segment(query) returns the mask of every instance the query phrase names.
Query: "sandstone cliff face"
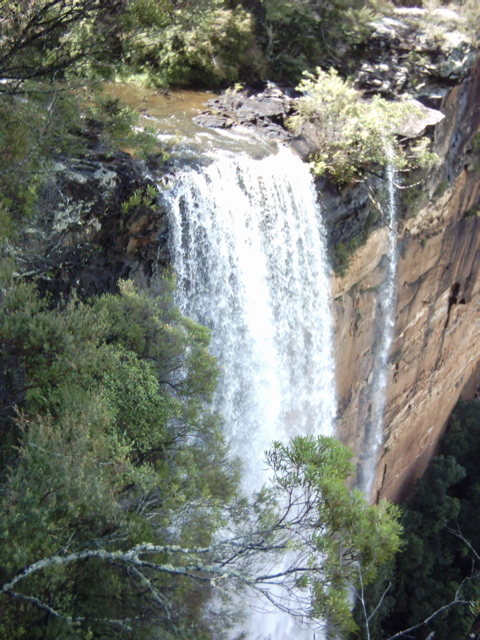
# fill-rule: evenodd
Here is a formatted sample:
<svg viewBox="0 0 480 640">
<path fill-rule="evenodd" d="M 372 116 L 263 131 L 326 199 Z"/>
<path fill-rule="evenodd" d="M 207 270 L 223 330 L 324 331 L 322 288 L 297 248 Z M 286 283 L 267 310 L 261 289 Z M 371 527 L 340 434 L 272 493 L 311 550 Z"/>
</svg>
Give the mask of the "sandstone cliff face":
<svg viewBox="0 0 480 640">
<path fill-rule="evenodd" d="M 446 94 L 441 106 L 446 118 L 435 130 L 436 149 L 442 160 L 423 188 L 432 191 L 426 195 L 433 201 L 420 209 L 413 218 L 411 210 L 400 226 L 398 242 L 401 249 L 398 271 L 395 334 L 389 361 L 387 403 L 384 425 L 383 446 L 379 452 L 373 498 L 384 497 L 397 502 L 405 496 L 434 453 L 451 411 L 462 394 L 473 394 L 477 388 L 480 357 L 480 167 L 477 148 L 471 141 L 477 131 L 480 118 L 480 66 L 477 62 L 468 78 Z M 339 436 L 353 447 L 359 459 L 365 456 L 363 426 L 371 407 L 370 386 L 379 336 L 375 319 L 378 309 L 378 286 L 383 278 L 387 237 L 385 229 L 377 229 L 354 257 L 348 274 L 334 283 L 336 324 L 337 372 L 340 405 Z M 441 196 L 432 194 L 441 190 L 451 184 Z"/>
</svg>

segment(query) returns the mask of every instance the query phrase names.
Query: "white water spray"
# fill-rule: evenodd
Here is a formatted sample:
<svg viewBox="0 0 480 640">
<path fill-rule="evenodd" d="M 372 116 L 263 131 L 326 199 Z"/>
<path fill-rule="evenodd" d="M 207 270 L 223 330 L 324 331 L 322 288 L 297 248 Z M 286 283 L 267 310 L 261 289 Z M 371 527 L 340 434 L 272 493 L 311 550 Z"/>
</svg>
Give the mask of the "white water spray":
<svg viewBox="0 0 480 640">
<path fill-rule="evenodd" d="M 244 486 L 249 492 L 259 489 L 266 480 L 263 455 L 273 440 L 285 441 L 298 434 L 333 435 L 336 407 L 330 290 L 323 228 L 313 182 L 306 165 L 285 148 L 276 154 L 260 160 L 225 153 L 207 167 L 187 169 L 180 173 L 174 187 L 164 194 L 168 206 L 171 224 L 174 264 L 178 280 L 177 301 L 182 311 L 212 329 L 212 351 L 218 358 L 222 373 L 215 404 L 224 418 L 226 436 L 233 453 L 242 460 L 244 467 Z M 293 631 L 291 622 L 285 614 L 256 616 L 254 637 L 271 636 L 272 640 L 301 639 L 301 630 Z"/>
<path fill-rule="evenodd" d="M 388 195 L 386 216 L 388 229 L 388 246 L 385 278 L 380 289 L 376 321 L 380 335 L 378 345 L 378 355 L 374 364 L 373 375 L 370 392 L 371 404 L 371 414 L 366 426 L 361 468 L 359 476 L 359 486 L 366 497 L 370 499 L 374 480 L 378 455 L 383 439 L 384 416 L 387 398 L 389 373 L 389 356 L 394 337 L 396 298 L 396 282 L 398 261 L 396 190 L 395 182 L 396 178 L 396 172 L 393 163 L 393 153 L 391 150 L 388 154 L 390 161 L 386 173 L 388 188 Z"/>
</svg>

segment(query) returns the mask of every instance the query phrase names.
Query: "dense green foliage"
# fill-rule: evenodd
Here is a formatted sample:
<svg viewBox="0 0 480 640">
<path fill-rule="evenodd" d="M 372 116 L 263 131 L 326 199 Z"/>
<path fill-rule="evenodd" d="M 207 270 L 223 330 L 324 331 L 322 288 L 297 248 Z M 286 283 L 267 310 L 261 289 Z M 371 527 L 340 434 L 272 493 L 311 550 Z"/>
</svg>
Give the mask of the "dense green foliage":
<svg viewBox="0 0 480 640">
<path fill-rule="evenodd" d="M 350 452 L 332 438 L 296 438 L 288 446 L 276 443 L 266 458 L 273 472 L 273 485 L 247 501 L 238 495 L 238 468 L 226 454 L 218 419 L 208 405 L 216 384 L 217 368 L 208 350 L 208 331 L 180 315 L 170 299 L 171 284 L 164 282 L 164 296 L 152 299 L 138 292 L 130 282 L 123 282 L 118 295 L 106 295 L 84 302 L 75 298 L 62 302 L 40 297 L 32 284 L 17 284 L 3 290 L 0 311 L 1 408 L 0 581 L 0 636 L 15 639 L 106 638 L 203 637 L 221 637 L 230 624 L 229 602 L 217 598 L 214 617 L 207 613 L 211 590 L 220 582 L 219 597 L 247 588 L 256 591 L 260 601 L 282 604 L 282 596 L 270 591 L 273 583 L 294 595 L 291 613 L 324 617 L 336 634 L 351 630 L 350 588 L 373 581 L 380 566 L 398 550 L 400 529 L 395 508 L 385 503 L 370 507 L 358 492 L 349 490 L 346 483 L 354 471 Z M 283 553 L 296 554 L 284 571 L 278 568 Z"/>
<path fill-rule="evenodd" d="M 258 44 L 263 56 L 263 65 L 268 77 L 274 80 L 298 82 L 303 71 L 308 70 L 312 71 L 320 64 L 329 66 L 333 63 L 343 67 L 347 65 L 345 54 L 349 47 L 364 41 L 371 30 L 370 23 L 375 14 L 372 4 L 369 0 L 334 0 L 330 2 L 324 2 L 320 0 L 244 0 L 243 4 L 251 10 L 255 20 L 255 31 Z"/>
<path fill-rule="evenodd" d="M 180 316 L 167 296 L 152 300 L 138 293 L 130 283 L 123 283 L 120 295 L 107 295 L 86 303 L 74 299 L 53 309 L 28 285 L 17 285 L 4 294 L 0 322 L 2 378 L 2 489 L 0 503 L 0 588 L 1 636 L 12 638 L 129 638 L 178 637 L 221 637 L 229 622 L 228 610 L 215 603 L 216 616 L 210 617 L 206 608 L 211 589 L 219 583 L 221 596 L 245 587 L 255 590 L 260 601 L 282 604 L 282 596 L 271 590 L 274 583 L 294 596 L 289 605 L 292 614 L 323 616 L 332 634 L 345 633 L 354 627 L 350 609 L 350 590 L 375 579 L 379 567 L 398 550 L 400 529 L 395 508 L 385 503 L 370 507 L 357 490 L 349 490 L 345 481 L 354 473 L 350 452 L 333 438 L 296 438 L 287 446 L 276 442 L 266 457 L 273 473 L 272 485 L 248 501 L 237 497 L 237 467 L 226 458 L 217 418 L 209 411 L 208 402 L 214 387 L 217 369 L 207 351 L 208 331 Z M 285 551 L 296 556 L 284 570 L 278 563 Z"/>
<path fill-rule="evenodd" d="M 125 49 L 120 75 L 127 78 L 133 75 L 135 79 L 154 86 L 188 85 L 192 86 L 217 86 L 221 84 L 232 83 L 242 78 L 258 78 L 261 54 L 255 42 L 252 18 L 249 13 L 239 6 L 220 0 L 196 0 L 192 2 L 159 2 L 155 0 L 135 0 L 130 6 L 124 21 L 124 29 L 133 35 Z"/>
<path fill-rule="evenodd" d="M 2 225 L 0 232 L 0 239 L 10 236 L 14 228 L 14 220 L 20 215 L 30 211 L 35 199 L 37 187 L 40 181 L 43 159 L 48 156 L 55 150 L 60 152 L 65 149 L 69 142 L 69 136 L 65 126 L 65 117 L 68 111 L 68 102 L 56 96 L 47 96 L 39 92 L 27 102 L 10 95 L 0 95 L 0 115 L 2 122 L 2 130 L 0 134 L 0 218 Z"/>
<path fill-rule="evenodd" d="M 349 71 L 348 51 L 366 40 L 372 29 L 371 23 L 376 14 L 391 11 L 391 5 L 373 0 L 197 0 L 73 0 L 22 0 L 15 2 L 0 0 L 0 76 L 15 83 L 25 80 L 94 78 L 98 77 L 133 76 L 155 86 L 188 85 L 218 86 L 237 81 L 271 80 L 297 83 L 305 70 L 312 72 L 319 65 L 325 68 L 334 65 L 345 73 Z M 478 10 L 476 0 L 464 0 L 459 7 L 468 18 L 468 28 L 478 30 Z"/>
<path fill-rule="evenodd" d="M 480 404 L 478 400 L 459 404 L 451 418 L 447 433 L 442 444 L 442 454 L 433 459 L 423 478 L 418 482 L 415 494 L 406 506 L 402 522 L 405 532 L 405 546 L 394 567 L 392 584 L 382 605 L 370 624 L 371 637 L 381 639 L 420 623 L 450 603 L 454 603 L 444 609 L 427 625 L 422 625 L 418 630 L 409 632 L 409 637 L 424 639 L 433 631 L 440 640 L 465 637 L 475 619 L 476 611 L 469 603 L 480 601 L 480 566 L 479 562 L 480 536 L 479 506 L 480 492 L 480 469 L 478 463 L 480 447 Z M 372 612 L 388 584 L 388 579 L 375 585 L 369 594 L 369 607 Z M 357 615 L 361 621 L 363 615 L 359 608 Z"/>
<path fill-rule="evenodd" d="M 360 41 L 368 32 L 368 22 L 373 16 L 365 0 L 337 0 L 328 4 L 314 0 L 246 0 L 239 2 L 228 0 L 195 0 L 188 2 L 172 0 L 76 0 L 42 0 L 32 3 L 27 0 L 13 3 L 1 0 L 0 12 L 3 36 L 0 48 L 0 68 L 2 77 L 13 81 L 33 79 L 76 77 L 91 78 L 97 75 L 109 77 L 119 72 L 124 75 L 133 74 L 151 84 L 166 86 L 173 84 L 190 85 L 219 85 L 239 80 L 270 79 L 296 81 L 303 70 L 310 69 L 332 55 L 337 43 L 351 44 Z"/>
<path fill-rule="evenodd" d="M 144 81 L 158 85 L 183 84 L 219 85 L 240 80 L 270 79 L 296 82 L 304 69 L 312 69 L 326 59 L 336 59 L 335 50 L 339 42 L 346 46 L 362 41 L 369 32 L 368 24 L 374 14 L 366 0 L 336 0 L 327 4 L 318 0 L 196 0 L 185 2 L 174 0 L 80 0 L 49 0 L 12 2 L 0 0 L 0 12 L 3 37 L 0 46 L 0 69 L 3 78 L 15 81 L 33 79 L 76 77 L 91 78 L 96 76 L 111 77 L 119 72 L 143 77 Z"/>
<path fill-rule="evenodd" d="M 112 544 L 118 548 L 138 542 L 160 541 L 191 545 L 206 544 L 219 525 L 220 507 L 232 497 L 236 486 L 236 470 L 226 462 L 217 420 L 207 406 L 217 378 L 215 364 L 207 351 L 208 331 L 181 317 L 166 296 L 152 301 L 125 283 L 119 296 L 106 295 L 87 304 L 73 300 L 53 310 L 27 284 L 13 288 L 3 297 L 0 330 L 3 367 L 2 454 L 9 466 L 3 468 L 4 484 L 1 499 L 1 582 L 28 565 L 50 554 Z M 136 617 L 141 587 L 91 563 L 84 567 L 52 572 L 34 579 L 23 594 L 31 592 L 62 615 L 95 618 Z M 1 603 L 2 637 L 59 637 L 62 632 L 48 612 L 28 608 L 28 600 L 3 598 Z M 160 583 L 158 589 L 183 594 L 165 626 L 188 626 L 188 616 L 182 620 L 185 595 L 202 600 L 194 584 Z M 147 601 L 136 633 L 150 625 Z M 92 584 L 91 575 L 103 574 L 103 581 Z"/>
<path fill-rule="evenodd" d="M 369 23 L 374 15 L 367 0 L 337 0 L 327 3 L 316 0 L 198 0 L 187 2 L 175 2 L 171 0 L 135 0 L 129 4 L 123 24 L 124 32 L 136 35 L 130 39 L 123 73 L 141 74 L 145 82 L 163 85 L 173 84 L 216 85 L 242 80 L 247 81 L 268 79 L 287 82 L 299 81 L 302 72 L 328 60 L 338 62 L 335 51 L 339 42 L 345 47 L 361 42 L 370 32 Z"/>
<path fill-rule="evenodd" d="M 32 284 L 18 284 L 3 291 L 0 318 L 1 397 L 0 416 L 1 491 L 0 496 L 0 637 L 11 638 L 146 638 L 179 636 L 185 638 L 220 637 L 230 624 L 229 602 L 215 601 L 216 616 L 209 616 L 207 606 L 212 588 L 221 583 L 220 597 L 243 588 L 253 589 L 261 600 L 281 604 L 281 596 L 270 590 L 274 583 L 300 597 L 290 605 L 293 614 L 322 616 L 337 634 L 354 628 L 350 610 L 350 590 L 373 581 L 380 566 L 398 550 L 400 529 L 395 508 L 385 503 L 373 507 L 345 483 L 354 472 L 350 452 L 332 438 L 296 438 L 288 446 L 276 443 L 266 457 L 273 474 L 272 485 L 247 501 L 238 495 L 238 468 L 226 454 L 218 417 L 211 412 L 209 402 L 215 387 L 217 368 L 208 350 L 208 331 L 180 315 L 171 302 L 169 282 L 164 282 L 165 294 L 154 300 L 138 292 L 130 282 L 123 282 L 118 295 L 106 295 L 84 302 L 74 298 L 54 306 L 48 296 L 41 299 Z M 296 556 L 284 572 L 277 566 L 286 551 Z"/>
<path fill-rule="evenodd" d="M 93 69 L 99 70 L 103 59 L 108 58 L 118 35 L 118 21 L 125 9 L 125 0 L 36 0 L 32 2 L 28 0 L 0 0 L 0 24 L 2 36 L 0 44 L 0 76 L 9 83 L 1 87 L 1 92 L 9 92 L 28 80 L 65 79 L 73 72 L 84 77 L 91 75 Z"/>
<path fill-rule="evenodd" d="M 307 562 L 312 570 L 301 577 L 297 583 L 303 587 L 309 586 L 313 592 L 312 615 L 327 621 L 329 637 L 342 637 L 356 628 L 351 611 L 351 594 L 374 581 L 380 568 L 391 559 L 400 546 L 401 527 L 398 522 L 398 509 L 384 500 L 377 505 L 369 505 L 359 490 L 347 488 L 347 480 L 352 478 L 355 472 L 351 452 L 334 439 L 322 437 L 315 439 L 297 437 L 288 446 L 276 443 L 266 458 L 274 473 L 274 482 L 280 504 L 295 504 L 294 518 L 306 514 L 307 519 L 311 518 L 311 531 L 302 527 L 298 536 L 293 535 L 290 545 L 292 549 L 298 548 L 302 553 L 311 551 Z M 318 562 L 318 571 L 312 571 Z M 313 514 L 307 514 L 313 507 Z"/>
<path fill-rule="evenodd" d="M 389 163 L 395 162 L 400 169 L 429 164 L 434 158 L 433 154 L 428 153 L 426 140 L 419 140 L 407 155 L 398 145 L 396 141 L 398 127 L 415 108 L 406 101 L 388 101 L 376 95 L 370 100 L 365 100 L 360 92 L 355 89 L 350 81 L 341 79 L 337 72 L 331 69 L 329 74 L 318 68 L 315 76 L 306 72 L 298 88 L 304 95 L 298 102 L 298 114 L 291 118 L 292 129 L 299 130 L 309 124 L 315 125 L 309 135 L 314 136 L 317 149 L 313 155 L 312 170 L 319 175 L 328 174 L 338 182 L 347 182 L 359 174 L 370 165 L 385 166 Z"/>
</svg>

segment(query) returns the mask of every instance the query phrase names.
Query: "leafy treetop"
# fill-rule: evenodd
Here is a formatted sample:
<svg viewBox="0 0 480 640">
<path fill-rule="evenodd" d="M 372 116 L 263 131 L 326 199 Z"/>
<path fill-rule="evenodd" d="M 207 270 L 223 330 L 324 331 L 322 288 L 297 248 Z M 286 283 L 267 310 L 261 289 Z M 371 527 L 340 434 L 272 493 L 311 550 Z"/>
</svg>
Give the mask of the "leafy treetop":
<svg viewBox="0 0 480 640">
<path fill-rule="evenodd" d="M 356 90 L 351 81 L 342 79 L 334 69 L 326 72 L 318 68 L 315 75 L 305 71 L 304 77 L 298 88 L 304 95 L 298 100 L 297 114 L 290 119 L 291 128 L 297 131 L 305 130 L 314 140 L 317 148 L 312 157 L 312 168 L 315 173 L 321 175 L 328 174 L 338 182 L 347 182 L 359 176 L 367 168 L 372 165 L 385 166 L 393 161 L 402 169 L 428 165 L 435 160 L 436 156 L 427 150 L 428 140 L 420 139 L 406 152 L 396 142 L 397 130 L 408 114 L 416 109 L 407 100 L 395 101 L 388 101 L 377 95 L 368 100 L 364 99 L 360 91 Z"/>
</svg>

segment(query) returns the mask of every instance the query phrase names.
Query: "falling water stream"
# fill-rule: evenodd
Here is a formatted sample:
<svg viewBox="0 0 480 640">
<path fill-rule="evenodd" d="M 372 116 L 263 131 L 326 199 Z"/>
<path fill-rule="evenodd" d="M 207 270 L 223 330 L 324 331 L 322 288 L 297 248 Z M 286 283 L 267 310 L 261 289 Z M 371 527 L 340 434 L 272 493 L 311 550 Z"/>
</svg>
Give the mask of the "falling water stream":
<svg viewBox="0 0 480 640">
<path fill-rule="evenodd" d="M 224 417 L 226 437 L 232 452 L 243 461 L 245 491 L 258 490 L 266 480 L 264 453 L 273 440 L 285 441 L 298 434 L 333 435 L 336 409 L 330 287 L 322 222 L 313 183 L 307 165 L 285 148 L 261 159 L 253 159 L 246 155 L 217 151 L 213 160 L 205 166 L 190 166 L 178 172 L 173 185 L 163 194 L 169 211 L 174 265 L 177 276 L 177 301 L 182 311 L 212 329 L 212 351 L 217 356 L 222 374 L 214 405 Z M 293 627 L 287 614 L 252 616 L 248 639 L 269 637 L 273 640 L 290 640 L 313 636 Z"/>
<path fill-rule="evenodd" d="M 359 470 L 358 485 L 367 498 L 371 498 L 377 463 L 378 453 L 383 442 L 384 418 L 387 399 L 389 372 L 389 356 L 394 336 L 396 296 L 396 281 L 398 261 L 398 250 L 396 229 L 397 223 L 396 190 L 395 182 L 396 174 L 392 161 L 386 171 L 388 189 L 386 213 L 386 220 L 388 231 L 388 248 L 386 258 L 385 277 L 379 291 L 376 324 L 376 330 L 378 335 L 377 346 L 377 355 L 373 365 L 373 370 L 369 393 L 371 405 L 370 415 L 365 427 L 361 466 Z M 393 156 L 392 151 L 388 155 Z"/>
<path fill-rule="evenodd" d="M 275 145 L 241 130 L 208 130 L 195 124 L 192 117 L 200 112 L 211 94 L 184 91 L 163 93 L 121 84 L 108 85 L 108 91 L 140 111 L 142 124 L 156 127 L 160 139 L 174 150 L 174 156 L 191 165 L 173 176 L 173 189 L 163 192 L 170 211 L 174 260 L 178 278 L 178 303 L 184 312 L 212 328 L 213 350 L 219 360 L 223 373 L 215 404 L 225 418 L 225 431 L 235 453 L 245 461 L 244 487 L 253 491 L 264 482 L 262 454 L 273 439 L 284 440 L 298 433 L 333 433 L 335 407 L 332 323 L 323 231 L 313 185 L 307 166 L 284 148 L 277 153 Z M 398 257 L 396 235 L 395 171 L 393 167 L 393 149 L 385 149 L 391 163 L 387 170 L 388 195 L 385 217 L 388 227 L 388 246 L 385 278 L 380 290 L 375 322 L 376 340 L 371 380 L 369 385 L 358 484 L 368 498 L 371 494 L 382 437 L 388 380 L 388 360 L 394 332 L 395 286 Z M 200 157 L 206 164 L 194 166 Z"/>
</svg>

